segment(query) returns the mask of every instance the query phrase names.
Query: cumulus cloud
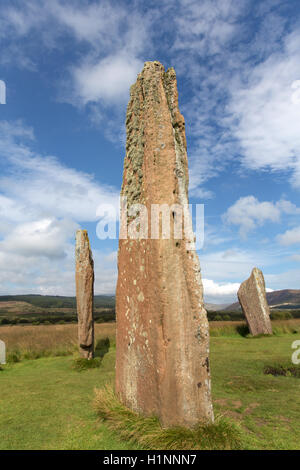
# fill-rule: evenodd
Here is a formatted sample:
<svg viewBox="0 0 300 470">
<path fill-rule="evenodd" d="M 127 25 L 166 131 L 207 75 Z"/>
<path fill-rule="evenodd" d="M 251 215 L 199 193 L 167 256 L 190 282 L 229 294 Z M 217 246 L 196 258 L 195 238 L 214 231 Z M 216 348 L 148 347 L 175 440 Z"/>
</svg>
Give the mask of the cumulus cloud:
<svg viewBox="0 0 300 470">
<path fill-rule="evenodd" d="M 286 231 L 285 233 L 278 235 L 277 240 L 278 240 L 280 244 L 287 246 L 295 244 L 300 244 L 300 226 L 299 226 L 292 229 Z"/>
<path fill-rule="evenodd" d="M 31 292 L 61 294 L 74 293 L 74 234 L 80 223 L 95 222 L 99 219 L 97 212 L 99 205 L 104 204 L 113 206 L 118 214 L 119 190 L 99 183 L 90 175 L 62 165 L 57 158 L 39 155 L 31 149 L 34 138 L 34 131 L 20 122 L 12 122 L 0 121 L 0 167 L 3 171 L 0 180 L 0 215 L 1 219 L 0 232 L 0 283 L 2 293 L 13 292 Z M 102 253 L 96 250 L 94 254 L 99 263 L 96 269 L 98 279 L 96 285 L 97 293 L 113 293 L 116 276 L 116 260 L 114 254 Z M 102 270 L 106 267 L 105 276 Z"/>
<path fill-rule="evenodd" d="M 279 222 L 281 213 L 294 214 L 300 213 L 300 209 L 298 208 L 291 202 L 286 200 L 281 200 L 274 204 L 273 202 L 266 201 L 260 202 L 258 199 L 251 195 L 251 196 L 242 197 L 235 202 L 232 206 L 230 206 L 222 217 L 224 223 L 240 226 L 240 235 L 244 237 L 251 231 L 262 225 L 267 221 L 274 222 Z"/>
<path fill-rule="evenodd" d="M 229 282 L 225 283 L 219 283 L 209 279 L 203 279 L 203 284 L 205 301 L 210 302 L 216 303 L 216 304 L 236 302 L 237 300 L 237 292 L 240 286 L 240 283 Z M 272 292 L 274 289 L 266 288 L 266 292 Z"/>
<path fill-rule="evenodd" d="M 256 170 L 263 169 L 290 171 L 292 184 L 300 188 L 300 135 L 299 131 L 300 109 L 300 102 L 297 98 L 298 92 L 295 86 L 300 76 L 299 48 L 300 44 L 300 31 L 295 31 L 285 39 L 283 50 L 270 55 L 266 60 L 250 70 L 244 84 L 237 88 L 236 83 L 232 95 L 228 110 L 232 113 L 236 123 L 232 129 L 241 146 L 243 164 L 249 168 Z"/>
<path fill-rule="evenodd" d="M 62 220 L 57 220 L 48 218 L 17 225 L 9 234 L 7 234 L 4 241 L 0 243 L 0 250 L 7 252 L 24 255 L 25 257 L 40 256 L 50 257 L 50 259 L 61 258 L 65 256 L 64 246 L 67 240 L 74 236 L 74 233 L 78 226 L 74 221 Z"/>
<path fill-rule="evenodd" d="M 64 78 L 58 81 L 59 88 L 57 92 L 58 99 L 78 107 L 87 106 L 91 122 L 96 125 L 105 120 L 104 134 L 111 140 L 122 140 L 123 136 L 120 130 L 115 138 L 116 128 L 121 128 L 121 122 L 125 109 L 124 104 L 128 99 L 130 86 L 136 79 L 137 74 L 142 68 L 145 52 L 151 53 L 152 47 L 151 30 L 150 25 L 155 14 L 149 11 L 141 11 L 137 6 L 127 7 L 122 1 L 113 3 L 105 0 L 100 2 L 84 2 L 77 0 L 53 0 L 49 2 L 45 0 L 30 0 L 25 3 L 18 0 L 12 5 L 7 5 L 0 13 L 0 42 L 6 43 L 0 61 L 7 66 L 11 61 L 15 66 L 28 68 L 32 70 L 37 69 L 35 54 L 38 58 L 41 47 L 56 52 L 57 56 L 62 51 L 69 51 L 64 57 L 65 70 Z M 74 43 L 78 51 L 75 56 L 69 47 Z M 111 132 L 112 126 L 115 132 Z"/>
<path fill-rule="evenodd" d="M 199 255 L 203 278 L 208 279 L 212 279 L 216 282 L 220 283 L 235 282 L 241 282 L 247 278 L 248 278 L 254 266 L 258 267 L 264 271 L 265 268 L 270 268 L 277 261 L 267 251 L 253 250 L 245 250 L 238 248 L 233 248 L 235 249 L 220 250 L 208 253 L 200 253 Z"/>
<path fill-rule="evenodd" d="M 232 302 L 236 300 L 236 295 L 240 285 L 239 283 L 219 283 L 209 279 L 203 279 L 203 284 L 205 300 L 212 302 L 221 303 Z"/>
<path fill-rule="evenodd" d="M 179 2 L 181 9 L 180 13 L 176 18 L 176 23 L 178 30 L 177 39 L 172 47 L 177 50 L 185 50 L 189 49 L 206 54 L 215 54 L 222 51 L 224 47 L 232 38 L 237 32 L 236 30 L 239 25 L 237 21 L 244 7 L 245 2 L 241 1 L 237 4 L 231 0 L 216 0 L 213 2 L 206 0 L 199 2 L 195 0 L 187 0 Z"/>
<path fill-rule="evenodd" d="M 0 162 L 6 170 L 11 170 L 0 177 L 0 188 L 3 194 L 0 200 L 1 215 L 7 219 L 16 220 L 26 217 L 34 220 L 39 217 L 51 216 L 69 218 L 79 221 L 97 221 L 97 209 L 100 204 L 111 204 L 117 208 L 119 203 L 119 191 L 115 188 L 96 182 L 92 175 L 64 166 L 57 158 L 49 156 L 42 156 L 31 150 L 30 143 L 24 139 L 33 138 L 33 131 L 20 123 L 0 121 Z"/>
<path fill-rule="evenodd" d="M 253 250 L 244 250 L 236 248 L 236 249 L 221 250 L 208 253 L 200 253 L 199 255 L 202 271 L 204 293 L 205 301 L 215 303 L 229 303 L 237 301 L 236 293 L 241 283 L 249 277 L 253 268 L 258 266 L 264 273 L 271 271 L 276 263 L 277 256 L 267 251 Z M 269 292 L 277 288 L 283 280 L 280 275 L 269 276 L 266 282 L 266 289 Z"/>
<path fill-rule="evenodd" d="M 113 102 L 117 103 L 121 101 L 128 101 L 129 95 L 129 89 L 131 84 L 135 82 L 137 74 L 142 68 L 143 62 L 135 57 L 128 57 L 124 52 L 116 55 L 107 57 L 95 63 L 92 62 L 84 63 L 73 69 L 74 89 L 75 94 L 84 105 L 90 102 L 96 102 L 100 100 L 106 102 L 112 103 Z"/>
<path fill-rule="evenodd" d="M 52 259 L 44 256 L 24 254 L 0 251 L 0 295 L 31 293 L 45 295 L 75 295 L 74 266 L 74 246 L 70 243 L 65 243 L 64 247 L 65 257 L 58 259 Z M 103 253 L 96 249 L 93 249 L 93 254 L 95 265 L 95 294 L 114 294 L 117 275 L 116 261 L 109 257 L 109 253 Z"/>
</svg>

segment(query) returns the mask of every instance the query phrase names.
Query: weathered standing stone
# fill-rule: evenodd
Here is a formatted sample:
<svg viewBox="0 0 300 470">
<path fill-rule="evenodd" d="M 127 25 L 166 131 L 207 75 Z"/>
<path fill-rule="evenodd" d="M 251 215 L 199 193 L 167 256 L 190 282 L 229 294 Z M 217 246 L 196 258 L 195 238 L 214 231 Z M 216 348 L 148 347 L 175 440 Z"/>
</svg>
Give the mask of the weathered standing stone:
<svg viewBox="0 0 300 470">
<path fill-rule="evenodd" d="M 94 266 L 87 230 L 78 230 L 76 233 L 76 249 L 75 253 L 76 259 L 76 296 L 77 304 L 78 326 L 78 334 L 80 353 L 82 357 L 90 359 L 93 358 L 94 350 L 94 327 L 93 308 L 94 286 Z"/>
<path fill-rule="evenodd" d="M 265 284 L 264 277 L 262 271 L 255 267 L 252 271 L 251 276 L 245 281 L 241 285 L 238 291 L 238 298 L 243 312 L 244 312 L 249 328 L 250 332 L 253 336 L 261 334 L 272 334 L 272 327 L 270 319 L 270 312 L 266 297 Z"/>
<path fill-rule="evenodd" d="M 209 331 L 207 317 L 203 304 L 203 291 L 199 261 L 193 246 L 187 247 L 187 238 L 195 243 L 192 231 L 181 240 L 171 239 L 119 239 L 118 278 L 116 298 L 117 332 L 116 391 L 122 402 L 135 411 L 147 415 L 157 415 L 164 427 L 179 425 L 192 427 L 201 422 L 213 422 L 213 416 L 210 385 L 209 350 Z M 150 228 L 151 204 L 188 204 L 188 172 L 184 117 L 179 113 L 176 76 L 173 67 L 166 72 L 160 62 L 147 62 L 132 88 L 126 118 L 127 138 L 122 191 L 120 195 L 128 197 L 128 207 L 135 203 L 144 204 L 147 208 Z M 133 216 L 126 221 L 130 226 Z"/>
<path fill-rule="evenodd" d="M 6 347 L 5 343 L 1 340 L 0 341 L 0 365 L 2 364 L 6 364 Z"/>
</svg>

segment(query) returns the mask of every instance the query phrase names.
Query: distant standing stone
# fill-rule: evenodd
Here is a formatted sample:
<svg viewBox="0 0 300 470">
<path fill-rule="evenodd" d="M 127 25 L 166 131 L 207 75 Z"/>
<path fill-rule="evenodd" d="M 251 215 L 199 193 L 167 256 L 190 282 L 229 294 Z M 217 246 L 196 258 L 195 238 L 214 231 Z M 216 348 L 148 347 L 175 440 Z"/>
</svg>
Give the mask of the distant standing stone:
<svg viewBox="0 0 300 470">
<path fill-rule="evenodd" d="M 255 267 L 252 271 L 251 276 L 245 281 L 241 285 L 238 291 L 238 297 L 242 310 L 244 313 L 249 327 L 250 333 L 254 336 L 261 334 L 272 334 L 272 327 L 270 317 L 270 310 L 267 302 L 264 277 L 262 271 Z"/>
<path fill-rule="evenodd" d="M 75 253 L 76 261 L 76 296 L 77 304 L 78 326 L 78 333 L 80 356 L 89 359 L 93 358 L 94 352 L 94 318 L 93 314 L 94 280 L 94 265 L 87 230 L 78 230 L 76 233 L 76 249 Z"/>
<path fill-rule="evenodd" d="M 5 344 L 1 339 L 0 341 L 0 364 L 6 364 L 6 348 Z"/>
</svg>

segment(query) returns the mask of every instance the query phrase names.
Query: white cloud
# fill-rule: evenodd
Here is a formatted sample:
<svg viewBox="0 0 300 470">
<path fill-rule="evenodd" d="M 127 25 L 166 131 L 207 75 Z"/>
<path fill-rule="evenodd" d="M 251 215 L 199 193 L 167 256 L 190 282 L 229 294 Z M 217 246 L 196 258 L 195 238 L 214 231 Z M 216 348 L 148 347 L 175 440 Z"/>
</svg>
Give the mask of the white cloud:
<svg viewBox="0 0 300 470">
<path fill-rule="evenodd" d="M 122 53 L 112 56 L 108 56 L 96 63 L 84 63 L 73 69 L 74 89 L 75 94 L 84 105 L 90 102 L 96 102 L 100 100 L 106 102 L 112 103 L 113 102 L 117 103 L 121 101 L 128 101 L 129 97 L 129 90 L 131 85 L 136 81 L 136 77 L 138 73 L 142 68 L 143 62 L 134 57 L 130 57 Z"/>
<path fill-rule="evenodd" d="M 220 283 L 233 282 L 241 282 L 249 277 L 249 276 L 254 266 L 258 267 L 264 271 L 265 268 L 270 268 L 276 261 L 277 257 L 272 257 L 267 251 L 251 250 L 244 250 L 238 248 L 234 249 L 221 250 L 208 253 L 200 252 L 199 255 L 203 278 L 208 279 L 212 279 L 216 282 Z"/>
<path fill-rule="evenodd" d="M 256 170 L 263 169 L 291 171 L 291 183 L 300 188 L 300 135 L 299 131 L 300 111 L 300 101 L 295 100 L 297 90 L 293 89 L 293 85 L 300 77 L 299 49 L 300 45 L 300 31 L 295 31 L 286 38 L 283 51 L 274 53 L 266 60 L 248 71 L 247 79 L 239 89 L 236 82 L 232 91 L 232 98 L 228 108 L 236 123 L 232 129 L 241 146 L 243 164 L 249 168 Z"/>
<path fill-rule="evenodd" d="M 76 37 L 78 41 L 100 42 L 111 46 L 112 38 L 118 35 L 120 22 L 124 20 L 124 9 L 119 8 L 119 10 L 110 3 L 106 1 L 101 1 L 101 3 L 96 3 L 87 5 L 77 1 L 67 2 L 63 2 L 56 0 L 44 3 L 44 8 L 48 15 L 52 15 L 60 24 Z"/>
<path fill-rule="evenodd" d="M 239 283 L 219 283 L 209 279 L 203 279 L 203 284 L 205 301 L 209 302 L 224 303 L 228 303 L 236 301 L 236 295 L 240 285 Z"/>
<path fill-rule="evenodd" d="M 23 293 L 30 292 L 66 295 L 74 293 L 74 234 L 80 223 L 98 221 L 97 210 L 99 204 L 110 204 L 117 208 L 119 203 L 119 190 L 99 183 L 90 175 L 62 165 L 57 158 L 41 156 L 32 150 L 31 145 L 34 135 L 32 129 L 29 129 L 20 122 L 10 122 L 0 121 L 0 166 L 5 170 L 0 178 L 0 238 L 0 284 L 2 293 Z M 94 249 L 96 279 L 95 292 L 102 293 L 113 293 L 116 277 L 116 263 L 115 254 L 102 253 Z"/>
<path fill-rule="evenodd" d="M 248 232 L 253 230 L 262 225 L 267 221 L 274 222 L 279 222 L 281 213 L 292 214 L 296 214 L 300 213 L 300 209 L 298 208 L 291 202 L 286 200 L 281 200 L 276 203 L 265 201 L 260 203 L 258 199 L 251 195 L 251 196 L 242 197 L 239 199 L 231 206 L 228 209 L 222 217 L 224 223 L 240 226 L 240 233 L 242 237 L 246 236 Z"/>
<path fill-rule="evenodd" d="M 300 244 L 300 226 L 299 226 L 292 229 L 286 231 L 285 233 L 278 235 L 277 240 L 278 240 L 280 244 L 287 246 L 294 244 Z"/>
<path fill-rule="evenodd" d="M 206 302 L 210 302 L 218 304 L 225 303 L 232 303 L 237 301 L 237 292 L 240 286 L 240 283 L 226 282 L 228 283 L 219 283 L 209 279 L 203 279 L 204 298 Z M 274 289 L 266 288 L 266 292 L 272 292 Z"/>
<path fill-rule="evenodd" d="M 104 184 L 100 184 L 95 181 L 93 176 L 62 165 L 57 158 L 41 156 L 33 152 L 24 138 L 33 137 L 32 130 L 28 129 L 19 122 L 11 123 L 0 121 L 0 163 L 3 162 L 6 169 L 10 168 L 10 172 L 0 177 L 0 189 L 4 195 L 0 200 L 1 216 L 13 220 L 22 218 L 22 214 L 27 214 L 27 218 L 34 220 L 40 217 L 44 218 L 50 216 L 69 218 L 79 221 L 97 221 L 96 211 L 99 204 L 113 204 L 117 209 L 119 202 L 119 193 L 117 189 Z"/>
<path fill-rule="evenodd" d="M 0 295 L 32 293 L 46 295 L 66 295 L 75 296 L 74 263 L 74 245 L 68 243 L 64 245 L 65 256 L 60 259 L 53 259 L 43 256 L 27 256 L 17 253 L 5 252 L 0 250 Z M 95 268 L 95 294 L 114 294 L 117 276 L 116 261 L 110 258 L 109 254 L 100 252 L 99 250 L 93 249 L 93 253 Z"/>
<path fill-rule="evenodd" d="M 266 284 L 271 285 L 274 290 L 291 289 L 299 289 L 300 281 L 300 269 L 293 269 L 276 274 L 264 274 Z"/>
<path fill-rule="evenodd" d="M 134 81 L 143 63 L 141 56 L 145 50 L 149 53 L 151 46 L 150 28 L 151 18 L 150 13 L 140 13 L 136 7 L 129 12 L 125 5 L 103 1 L 95 3 L 88 3 L 79 1 L 45 0 L 30 0 L 18 8 L 16 5 L 5 8 L 0 13 L 0 24 L 5 32 L 4 37 L 12 39 L 7 47 L 10 52 L 0 59 L 7 64 L 9 59 L 13 61 L 17 58 L 13 51 L 22 49 L 23 53 L 16 56 L 20 59 L 18 66 L 23 66 L 34 69 L 35 65 L 32 61 L 32 52 L 34 45 L 31 40 L 30 33 L 38 33 L 40 42 L 44 47 L 59 50 L 63 45 L 63 37 L 70 37 L 78 46 L 78 52 L 82 46 L 82 52 L 77 54 L 77 63 L 71 65 L 66 62 L 66 71 L 69 70 L 69 78 L 64 83 L 63 89 L 59 97 L 75 105 L 104 100 L 108 104 L 116 104 L 120 98 L 124 101 L 124 97 L 128 97 L 129 87 Z"/>
<path fill-rule="evenodd" d="M 244 280 L 248 279 L 254 267 L 257 267 L 262 270 L 266 279 L 265 271 L 269 271 L 277 262 L 279 256 L 265 251 L 253 250 L 229 249 L 208 253 L 199 253 L 203 281 L 205 301 L 215 303 L 228 303 L 237 301 L 236 294 L 240 285 Z M 266 282 L 268 292 L 286 284 L 280 284 L 280 275 L 276 275 L 272 276 L 268 275 Z"/>
<path fill-rule="evenodd" d="M 177 50 L 189 50 L 207 54 L 215 54 L 222 51 L 224 47 L 232 38 L 236 31 L 238 25 L 236 21 L 244 7 L 244 1 L 237 3 L 230 0 L 216 0 L 212 2 L 208 0 L 203 0 L 200 2 L 196 0 L 185 0 L 180 2 L 181 9 L 179 13 L 176 17 L 176 22 L 178 37 L 173 47 Z"/>
<path fill-rule="evenodd" d="M 74 237 L 74 234 L 78 226 L 75 222 L 66 220 L 58 220 L 47 218 L 49 219 L 41 219 L 37 221 L 33 221 L 17 225 L 8 235 L 7 233 L 3 242 L 0 242 L 0 251 L 9 252 L 16 254 L 20 254 L 26 257 L 35 257 L 33 256 L 49 257 L 50 259 L 61 258 L 65 256 L 64 248 L 67 240 Z"/>
</svg>

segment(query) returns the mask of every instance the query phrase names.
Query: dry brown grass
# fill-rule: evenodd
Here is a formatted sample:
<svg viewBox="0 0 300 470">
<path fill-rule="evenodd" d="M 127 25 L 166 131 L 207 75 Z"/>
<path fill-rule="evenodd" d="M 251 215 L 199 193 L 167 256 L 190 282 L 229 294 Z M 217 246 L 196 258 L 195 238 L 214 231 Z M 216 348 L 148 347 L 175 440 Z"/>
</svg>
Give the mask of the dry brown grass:
<svg viewBox="0 0 300 470">
<path fill-rule="evenodd" d="M 9 314 L 16 313 L 14 314 L 31 313 L 39 313 L 44 311 L 44 309 L 33 305 L 27 302 L 19 301 L 7 301 L 5 302 L 1 302 L 0 305 L 0 314 L 2 310 L 3 311 L 11 313 Z"/>
<path fill-rule="evenodd" d="M 0 326 L 0 339 L 6 343 L 8 353 L 12 351 L 20 351 L 24 357 L 39 357 L 42 355 L 55 355 L 70 354 L 77 350 L 77 324 L 65 324 L 63 325 L 38 325 L 40 326 L 26 325 Z M 237 329 L 246 327 L 246 323 L 241 321 L 218 321 L 216 322 L 210 322 L 210 331 L 212 336 L 227 336 L 244 334 Z M 300 332 L 300 319 L 293 319 L 291 320 L 280 320 L 272 321 L 273 329 L 274 334 L 290 334 L 296 331 Z M 105 323 L 95 324 L 95 345 L 99 339 L 108 337 L 112 344 L 115 340 L 115 323 Z"/>
<path fill-rule="evenodd" d="M 69 325 L 60 325 L 18 326 L 4 326 L 0 327 L 0 337 L 6 344 L 8 352 L 17 350 L 23 352 L 34 352 L 39 353 L 52 352 L 53 354 L 66 353 L 71 353 L 77 349 L 77 324 L 71 324 Z M 112 340 L 115 334 L 115 323 L 103 323 L 101 324 L 95 324 L 95 338 L 96 342 L 103 337 L 108 337 Z"/>
</svg>

